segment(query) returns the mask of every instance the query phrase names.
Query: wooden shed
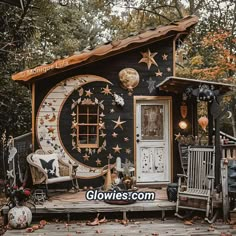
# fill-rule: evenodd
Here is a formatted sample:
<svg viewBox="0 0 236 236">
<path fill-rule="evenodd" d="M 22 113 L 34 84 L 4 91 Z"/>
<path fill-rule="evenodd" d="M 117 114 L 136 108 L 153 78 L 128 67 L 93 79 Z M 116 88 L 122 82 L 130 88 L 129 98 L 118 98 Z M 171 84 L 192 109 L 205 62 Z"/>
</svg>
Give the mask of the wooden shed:
<svg viewBox="0 0 236 236">
<path fill-rule="evenodd" d="M 180 170 L 180 164 L 177 144 L 175 140 L 175 135 L 182 131 L 178 125 L 182 118 L 180 111 L 182 101 L 183 89 L 187 89 L 186 81 L 175 79 L 175 51 L 179 41 L 184 39 L 189 33 L 191 29 L 198 21 L 197 16 L 189 16 L 181 20 L 146 31 L 119 41 L 115 41 L 102 45 L 90 50 L 86 50 L 60 60 L 12 75 L 13 80 L 31 84 L 32 92 L 32 129 L 33 133 L 32 140 L 34 150 L 41 148 L 45 151 L 57 153 L 64 158 L 78 165 L 76 176 L 88 186 L 100 186 L 108 163 L 130 163 L 129 165 L 134 167 L 137 184 L 142 185 L 161 185 L 173 182 L 176 175 Z M 187 101 L 188 111 L 185 118 L 188 123 L 185 133 L 194 134 L 196 119 L 196 107 L 191 99 Z"/>
</svg>

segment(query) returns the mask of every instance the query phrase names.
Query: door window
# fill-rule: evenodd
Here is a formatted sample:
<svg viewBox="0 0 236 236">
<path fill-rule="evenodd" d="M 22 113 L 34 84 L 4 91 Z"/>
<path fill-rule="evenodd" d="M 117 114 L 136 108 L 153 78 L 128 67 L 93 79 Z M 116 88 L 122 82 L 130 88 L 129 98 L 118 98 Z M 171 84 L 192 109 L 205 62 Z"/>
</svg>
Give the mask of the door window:
<svg viewBox="0 0 236 236">
<path fill-rule="evenodd" d="M 141 105 L 141 136 L 142 140 L 162 140 L 164 139 L 163 126 L 163 122 L 164 106 L 162 105 Z"/>
</svg>

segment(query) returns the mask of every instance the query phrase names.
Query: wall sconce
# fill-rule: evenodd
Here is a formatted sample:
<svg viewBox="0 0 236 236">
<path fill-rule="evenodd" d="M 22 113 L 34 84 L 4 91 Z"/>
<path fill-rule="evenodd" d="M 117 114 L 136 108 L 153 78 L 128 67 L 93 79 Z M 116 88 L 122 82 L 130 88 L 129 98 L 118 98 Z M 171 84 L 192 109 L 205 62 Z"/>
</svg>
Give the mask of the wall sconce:
<svg viewBox="0 0 236 236">
<path fill-rule="evenodd" d="M 184 130 L 188 127 L 187 122 L 182 120 L 183 121 L 178 122 L 180 123 L 178 124 L 181 129 Z"/>
</svg>

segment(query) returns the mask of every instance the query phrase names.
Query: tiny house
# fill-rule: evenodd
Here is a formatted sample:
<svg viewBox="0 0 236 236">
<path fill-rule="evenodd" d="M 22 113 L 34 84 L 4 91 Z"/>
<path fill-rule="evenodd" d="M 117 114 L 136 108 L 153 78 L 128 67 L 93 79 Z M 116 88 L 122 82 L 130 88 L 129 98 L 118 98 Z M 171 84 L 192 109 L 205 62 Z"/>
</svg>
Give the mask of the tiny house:
<svg viewBox="0 0 236 236">
<path fill-rule="evenodd" d="M 129 163 L 134 167 L 137 184 L 142 185 L 164 185 L 174 181 L 176 173 L 180 171 L 180 164 L 175 137 L 181 130 L 178 124 L 181 120 L 181 114 L 180 109 L 184 90 L 192 81 L 177 79 L 172 79 L 175 74 L 175 51 L 177 46 L 189 33 L 198 20 L 196 16 L 189 16 L 179 21 L 140 33 L 119 41 L 115 41 L 97 47 L 93 49 L 80 52 L 66 58 L 58 60 L 50 64 L 40 66 L 13 75 L 13 80 L 31 84 L 32 92 L 32 129 L 33 133 L 32 140 L 34 150 L 41 148 L 45 151 L 54 152 L 77 165 L 76 177 L 87 186 L 100 186 L 108 163 L 116 163 L 118 159 L 123 163 Z M 187 105 L 187 112 L 185 117 L 188 122 L 188 126 L 185 132 L 194 135 L 196 120 L 196 101 L 188 100 Z"/>
</svg>

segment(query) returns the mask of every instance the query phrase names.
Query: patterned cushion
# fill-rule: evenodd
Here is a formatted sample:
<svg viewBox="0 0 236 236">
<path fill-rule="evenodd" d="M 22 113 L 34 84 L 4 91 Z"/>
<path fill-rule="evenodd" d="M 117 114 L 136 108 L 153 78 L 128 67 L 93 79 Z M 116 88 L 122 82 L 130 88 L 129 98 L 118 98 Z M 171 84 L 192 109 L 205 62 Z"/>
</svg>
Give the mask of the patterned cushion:
<svg viewBox="0 0 236 236">
<path fill-rule="evenodd" d="M 53 154 L 55 153 L 51 154 L 33 154 L 32 159 L 33 162 L 44 169 L 45 170 L 47 174 L 49 179 L 51 178 L 60 177 L 59 169 L 59 165 L 58 158 L 57 154 Z"/>
</svg>

